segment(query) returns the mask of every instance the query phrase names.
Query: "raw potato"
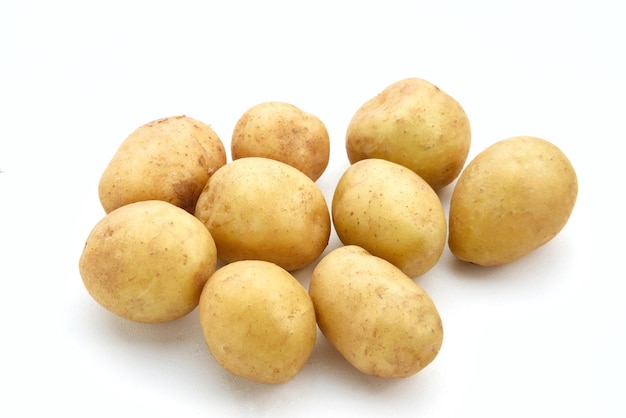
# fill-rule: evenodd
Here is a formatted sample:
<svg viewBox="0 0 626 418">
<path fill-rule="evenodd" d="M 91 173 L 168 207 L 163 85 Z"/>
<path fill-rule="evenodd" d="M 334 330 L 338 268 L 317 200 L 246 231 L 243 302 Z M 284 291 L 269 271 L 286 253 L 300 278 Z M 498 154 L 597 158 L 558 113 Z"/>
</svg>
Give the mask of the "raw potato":
<svg viewBox="0 0 626 418">
<path fill-rule="evenodd" d="M 536 137 L 522 136 L 500 141 L 486 148 L 471 161 L 461 175 L 451 196 L 449 227 L 449 247 L 452 253 L 461 260 L 485 266 L 504 264 L 517 260 L 546 243 L 558 234 L 568 221 L 577 197 L 578 188 L 577 177 L 573 166 L 560 149 L 550 142 Z"/>
<path fill-rule="evenodd" d="M 332 201 L 332 218 L 337 235 L 343 244 L 361 246 L 374 255 L 385 259 L 399 268 L 410 277 L 416 277 L 422 275 L 433 267 L 441 256 L 446 245 L 447 223 L 444 210 L 439 197 L 429 185 L 415 173 L 404 166 L 383 159 L 366 159 L 351 165 L 344 173 L 337 184 Z"/>
<path fill-rule="evenodd" d="M 415 374 L 432 362 L 438 354 L 443 340 L 442 322 L 437 309 L 430 297 L 413 281 L 393 265 L 382 259 L 374 256 L 358 246 L 344 246 L 332 251 L 323 258 L 314 269 L 309 287 L 309 292 L 315 308 L 318 326 L 326 338 L 351 364 L 363 373 L 385 378 L 404 378 Z"/>
<path fill-rule="evenodd" d="M 322 192 L 312 180 L 296 168 L 276 160 L 259 157 L 248 157 L 232 161 L 216 171 L 207 183 L 198 200 L 195 216 L 204 223 L 215 240 L 219 258 L 226 263 L 249 259 L 254 259 L 272 262 L 289 271 L 295 270 L 306 266 L 318 258 L 327 246 L 331 230 L 329 210 Z"/>
<path fill-rule="evenodd" d="M 79 270 L 87 290 L 98 303 L 116 315 L 133 321 L 154 323 L 174 320 L 186 315 L 198 305 L 202 288 L 216 267 L 216 248 L 210 233 L 199 220 L 179 207 L 163 201 L 154 200 L 133 203 L 121 207 L 109 213 L 95 225 L 88 237 L 79 261 Z"/>
<path fill-rule="evenodd" d="M 236 124 L 232 135 L 231 150 L 232 158 L 237 159 L 247 157 L 265 157 L 284 162 L 298 169 L 315 181 L 322 175 L 328 165 L 330 153 L 330 146 L 329 135 L 325 126 L 319 118 L 289 103 L 272 101 L 258 104 L 247 110 L 240 118 Z"/>
<path fill-rule="evenodd" d="M 390 85 L 379 94 L 365 103 L 357 110 L 349 124 L 346 136 L 346 147 L 349 160 L 352 163 L 368 158 L 381 158 L 403 165 L 420 175 L 435 190 L 442 188 L 457 178 L 465 163 L 469 152 L 471 137 L 470 125 L 466 113 L 456 100 L 436 86 L 427 81 L 417 78 L 406 78 L 398 81 Z"/>
<path fill-rule="evenodd" d="M 292 379 L 301 371 L 311 354 L 315 344 L 317 330 L 313 304 L 304 287 L 288 272 L 272 263 L 255 260 L 244 260 L 229 264 L 217 270 L 204 286 L 199 305 L 199 315 L 201 326 L 209 349 L 216 361 L 228 371 L 240 377 L 259 382 L 273 384 L 283 383 Z"/>
<path fill-rule="evenodd" d="M 227 162 L 224 146 L 218 136 L 208 125 L 186 116 L 177 116 L 155 120 L 140 127 L 130 134 L 119 147 L 103 173 L 99 183 L 99 199 L 106 213 L 126 204 L 146 200 L 162 200 L 180 207 L 192 213 L 198 197 L 211 174 Z"/>
</svg>

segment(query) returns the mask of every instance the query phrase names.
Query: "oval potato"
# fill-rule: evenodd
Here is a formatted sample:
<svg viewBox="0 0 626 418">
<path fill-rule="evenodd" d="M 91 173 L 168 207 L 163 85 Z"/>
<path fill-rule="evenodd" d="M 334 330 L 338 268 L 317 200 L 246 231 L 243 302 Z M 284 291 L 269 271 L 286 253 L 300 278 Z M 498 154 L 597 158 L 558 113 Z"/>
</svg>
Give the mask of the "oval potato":
<svg viewBox="0 0 626 418">
<path fill-rule="evenodd" d="M 367 101 L 355 112 L 348 126 L 346 134 L 346 150 L 351 163 L 370 158 L 385 159 L 405 166 L 418 174 L 435 190 L 445 187 L 458 177 L 468 156 L 471 140 L 471 132 L 469 120 L 461 105 L 451 96 L 428 81 L 418 78 L 407 78 L 395 82 L 385 88 L 381 93 Z"/>
<path fill-rule="evenodd" d="M 433 361 L 438 354 L 443 340 L 442 322 L 437 309 L 430 297 L 412 280 L 389 262 L 374 256 L 358 246 L 343 246 L 330 252 L 318 263 L 313 272 L 309 287 L 309 292 L 315 308 L 319 328 L 331 344 L 356 368 L 363 373 L 386 378 L 404 378 L 417 373 Z"/>
<path fill-rule="evenodd" d="M 260 157 L 247 157 L 230 162 L 214 173 L 207 183 L 198 200 L 194 215 L 205 224 L 215 241 L 219 258 L 226 263 L 249 259 L 254 259 L 272 262 L 289 271 L 305 267 L 319 257 L 328 244 L 331 229 L 330 214 L 323 194 L 317 185 L 307 176 L 296 168 L 276 160 Z"/>
<path fill-rule="evenodd" d="M 257 382 L 273 384 L 283 383 L 292 379 L 301 371 L 311 354 L 315 344 L 317 330 L 313 304 L 304 287 L 288 272 L 272 263 L 256 260 L 243 260 L 223 266 L 212 275 L 204 287 L 199 304 L 199 319 L 209 350 L 220 365 L 233 374 Z"/>
<path fill-rule="evenodd" d="M 185 116 L 161 118 L 141 126 L 131 133 L 122 143 L 103 172 L 98 187 L 99 199 L 106 213 L 126 204 L 146 200 L 162 200 L 180 207 L 192 213 L 198 197 L 211 174 L 226 163 L 226 154 L 223 144 L 215 132 L 207 125 L 195 119 Z"/>
<path fill-rule="evenodd" d="M 237 159 L 247 157 L 262 157 L 275 159 L 288 164 L 298 169 L 315 181 L 323 174 L 329 162 L 330 152 L 330 143 L 328 131 L 323 123 L 318 117 L 303 110 L 289 103 L 273 101 L 258 104 L 246 110 L 235 125 L 232 136 L 231 149 L 232 159 Z"/>
<path fill-rule="evenodd" d="M 114 210 L 105 216 L 94 226 L 87 239 L 79 261 L 79 271 L 88 292 L 102 306 L 120 317 L 139 322 L 163 322 L 177 319 L 191 312 L 198 304 L 203 286 L 215 269 L 217 259 L 215 244 L 209 232 L 199 220 L 181 208 L 163 201 L 154 200 L 131 203 Z"/>
<path fill-rule="evenodd" d="M 454 188 L 450 203 L 448 244 L 452 253 L 461 260 L 484 266 L 499 265 L 516 261 L 554 238 L 566 224 L 574 207 L 578 191 L 578 185 L 576 173 L 570 161 L 557 146 L 543 139 L 529 136 L 519 136 L 496 142 L 477 155 L 464 170 Z"/>
<path fill-rule="evenodd" d="M 332 220 L 339 239 L 346 245 L 359 245 L 372 254 L 385 259 L 399 268 L 410 277 L 416 277 L 422 275 L 433 267 L 440 258 L 446 245 L 447 223 L 442 203 L 435 191 L 418 175 L 404 166 L 382 159 L 366 159 L 351 165 L 340 178 L 335 189 L 332 202 Z"/>
</svg>

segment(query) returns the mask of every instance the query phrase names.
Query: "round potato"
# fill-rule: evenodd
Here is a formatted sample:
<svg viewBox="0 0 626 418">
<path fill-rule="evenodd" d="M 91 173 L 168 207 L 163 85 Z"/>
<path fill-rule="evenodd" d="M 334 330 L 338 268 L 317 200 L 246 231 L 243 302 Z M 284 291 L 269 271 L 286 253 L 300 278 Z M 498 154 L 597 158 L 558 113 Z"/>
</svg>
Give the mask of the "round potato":
<svg viewBox="0 0 626 418">
<path fill-rule="evenodd" d="M 504 264 L 517 260 L 546 243 L 558 234 L 568 221 L 577 197 L 578 186 L 576 173 L 571 163 L 559 148 L 544 139 L 526 136 L 519 136 L 496 142 L 477 155 L 464 170 L 454 188 L 450 203 L 448 244 L 452 253 L 461 260 L 484 266 Z"/>
<path fill-rule="evenodd" d="M 298 169 L 315 181 L 322 175 L 328 165 L 330 153 L 330 146 L 329 135 L 325 126 L 319 118 L 289 103 L 274 101 L 257 104 L 246 111 L 237 122 L 232 135 L 231 150 L 232 158 L 237 159 L 247 157 L 262 157 L 274 159 L 288 164 Z"/>
<path fill-rule="evenodd" d="M 402 165 L 417 173 L 435 190 L 442 188 L 457 178 L 465 163 L 469 152 L 471 137 L 470 125 L 466 113 L 456 100 L 436 86 L 425 80 L 417 78 L 408 78 L 397 81 L 385 88 L 381 93 L 364 103 L 355 113 L 349 124 L 346 135 L 346 146 L 348 157 L 351 163 L 370 158 L 385 159 Z"/>
<path fill-rule="evenodd" d="M 155 120 L 140 127 L 131 133 L 120 146 L 106 168 L 101 177 L 98 188 L 100 201 L 106 213 L 126 204 L 146 200 L 162 200 L 182 208 L 192 213 L 198 197 L 211 174 L 227 162 L 224 146 L 218 136 L 208 125 L 187 116 L 177 116 Z"/>
<path fill-rule="evenodd" d="M 99 304 L 116 315 L 133 321 L 154 323 L 175 320 L 191 312 L 198 304 L 203 286 L 216 267 L 216 248 L 210 233 L 199 220 L 179 207 L 163 201 L 154 200 L 131 203 L 112 211 L 97 223 L 89 235 L 79 261 L 79 270 L 86 289 Z"/>
<path fill-rule="evenodd" d="M 344 245 L 359 245 L 374 255 L 385 259 L 399 268 L 410 277 L 420 276 L 432 268 L 441 256 L 446 244 L 447 222 L 442 204 L 438 196 L 430 186 L 418 175 L 404 166 L 382 159 L 366 159 L 349 166 L 337 183 L 332 202 L 332 218 L 338 237 Z"/>
<path fill-rule="evenodd" d="M 258 260 L 244 260 L 229 264 L 219 269 L 210 277 L 203 290 L 199 304 L 199 319 L 209 350 L 218 363 L 228 371 L 240 377 L 263 383 L 274 384 L 283 383 L 292 379 L 302 370 L 313 350 L 317 332 L 315 314 L 312 302 L 304 287 L 288 272 L 272 263 Z"/>
<path fill-rule="evenodd" d="M 219 258 L 226 263 L 249 259 L 269 261 L 289 271 L 305 267 L 316 259 L 324 250 L 328 244 L 331 226 L 329 210 L 322 192 L 310 178 L 296 168 L 276 160 L 260 157 L 248 157 L 232 161 L 216 171 L 207 183 L 198 200 L 194 215 L 206 225 L 215 241 Z"/>
<path fill-rule="evenodd" d="M 442 322 L 436 306 L 426 292 L 397 268 L 388 262 L 372 255 L 358 246 L 344 246 L 330 252 L 318 263 L 313 272 L 309 287 L 309 291 L 316 313 L 318 326 L 330 343 L 355 367 L 363 373 L 385 378 L 404 378 L 415 374 L 432 362 L 438 354 L 443 340 Z"/>
</svg>

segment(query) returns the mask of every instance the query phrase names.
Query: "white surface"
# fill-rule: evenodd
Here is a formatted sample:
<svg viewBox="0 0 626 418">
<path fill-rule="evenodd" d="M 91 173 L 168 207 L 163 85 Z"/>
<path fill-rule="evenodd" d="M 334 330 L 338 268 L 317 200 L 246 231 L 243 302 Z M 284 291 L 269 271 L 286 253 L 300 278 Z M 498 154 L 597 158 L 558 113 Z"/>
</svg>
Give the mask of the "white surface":
<svg viewBox="0 0 626 418">
<path fill-rule="evenodd" d="M 614 417 L 626 415 L 623 401 L 624 352 L 623 253 L 623 215 L 617 201 L 624 178 L 618 159 L 624 142 L 625 53 L 621 5 L 610 1 L 577 1 L 309 2 L 146 2 L 21 2 L 10 0 L 0 5 L 0 327 L 1 332 L 0 379 L 3 388 L 0 416 L 33 416 L 43 413 L 81 413 L 87 416 L 205 417 L 210 416 L 366 416 L 481 417 Z M 579 175 L 579 198 L 569 223 L 557 238 L 519 262 L 491 269 L 461 265 L 446 251 L 436 267 L 416 281 L 432 295 L 444 320 L 445 340 L 439 356 L 424 371 L 406 380 L 385 381 L 357 373 L 320 337 L 307 366 L 292 382 L 277 386 L 265 386 L 235 378 L 219 368 L 206 349 L 194 314 L 173 323 L 149 326 L 130 323 L 112 316 L 93 302 L 84 289 L 76 266 L 86 235 L 103 214 L 96 194 L 99 176 L 120 142 L 139 125 L 160 117 L 185 114 L 210 123 L 227 145 L 236 119 L 250 106 L 264 100 L 285 100 L 321 117 L 332 137 L 331 164 L 318 183 L 330 202 L 334 185 L 348 163 L 343 144 L 346 126 L 357 107 L 395 80 L 410 76 L 422 77 L 438 85 L 462 103 L 472 123 L 473 140 L 470 158 L 494 141 L 523 133 L 543 137 L 557 144 L 569 156 Z M 447 206 L 452 187 L 440 193 Z M 297 274 L 306 286 L 309 269 Z M 339 245 L 334 232 L 329 249 Z"/>
</svg>

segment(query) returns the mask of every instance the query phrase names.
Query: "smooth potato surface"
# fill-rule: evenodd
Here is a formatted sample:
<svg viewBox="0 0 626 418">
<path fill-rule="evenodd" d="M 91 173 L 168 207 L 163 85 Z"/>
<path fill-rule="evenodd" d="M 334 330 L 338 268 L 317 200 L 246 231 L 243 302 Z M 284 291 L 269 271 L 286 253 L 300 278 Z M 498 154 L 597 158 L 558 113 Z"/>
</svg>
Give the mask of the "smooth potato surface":
<svg viewBox="0 0 626 418">
<path fill-rule="evenodd" d="M 404 378 L 415 374 L 432 362 L 438 354 L 443 340 L 442 322 L 437 309 L 430 297 L 412 280 L 389 262 L 374 256 L 358 246 L 344 246 L 330 252 L 318 263 L 313 272 L 309 287 L 309 292 L 315 308 L 319 328 L 332 345 L 356 368 L 364 373 L 385 378 Z"/>
<path fill-rule="evenodd" d="M 193 212 L 198 197 L 211 174 L 226 163 L 226 154 L 223 144 L 215 132 L 207 125 L 186 115 L 159 119 L 141 126 L 131 133 L 122 143 L 103 172 L 98 187 L 100 201 L 106 213 L 126 204 L 146 200 L 162 200 L 183 208 L 189 212 Z"/>
<path fill-rule="evenodd" d="M 433 267 L 440 258 L 446 244 L 447 222 L 441 201 L 432 188 L 418 175 L 404 166 L 382 159 L 366 159 L 351 165 L 340 178 L 335 189 L 332 202 L 332 220 L 338 236 L 343 244 L 361 246 L 374 255 L 385 259 L 399 268 L 408 276 L 415 277 L 422 275 Z"/>
<path fill-rule="evenodd" d="M 271 384 L 283 383 L 292 379 L 302 370 L 311 354 L 315 343 L 317 330 L 313 304 L 304 287 L 288 272 L 272 263 L 256 260 L 243 260 L 223 266 L 213 274 L 204 287 L 199 304 L 199 319 L 209 350 L 218 363 L 233 374 L 254 381 Z"/>
<path fill-rule="evenodd" d="M 417 78 L 406 78 L 387 86 L 381 93 L 364 103 L 354 114 L 347 129 L 346 138 L 346 150 L 351 163 L 370 158 L 385 159 L 405 166 L 418 174 L 435 190 L 445 187 L 458 177 L 468 156 L 471 140 L 471 132 L 469 120 L 461 105 L 451 96 L 428 81 Z"/>
<path fill-rule="evenodd" d="M 79 261 L 79 270 L 87 291 L 102 306 L 118 316 L 139 322 L 163 322 L 177 319 L 191 312 L 198 304 L 203 285 L 215 269 L 217 259 L 214 241 L 202 223 L 183 209 L 169 203 L 157 200 L 137 202 L 123 206 L 109 213 L 94 226 L 88 237 Z"/>
<path fill-rule="evenodd" d="M 577 176 L 572 164 L 559 148 L 544 139 L 526 136 L 521 136 L 499 141 L 486 148 L 471 161 L 460 176 L 451 197 L 449 217 L 449 248 L 456 257 L 464 261 L 486 266 L 505 264 L 518 260 L 549 241 L 558 234 L 568 221 L 574 207 L 578 191 Z"/>
<path fill-rule="evenodd" d="M 329 210 L 322 192 L 308 176 L 290 165 L 271 159 L 260 157 L 247 157 L 233 161 L 216 171 L 207 183 L 197 202 L 195 216 L 203 222 L 209 230 L 216 243 L 219 258 L 226 263 L 242 260 L 254 259 L 272 262 L 289 271 L 305 267 L 316 259 L 326 248 L 330 236 L 331 224 Z"/>
<path fill-rule="evenodd" d="M 275 159 L 288 164 L 300 170 L 314 181 L 322 175 L 328 165 L 330 153 L 330 143 L 328 131 L 323 123 L 318 117 L 303 110 L 289 103 L 273 101 L 257 104 L 244 112 L 235 125 L 232 136 L 231 149 L 232 158 L 237 159 L 247 157 L 262 157 Z"/>
</svg>

